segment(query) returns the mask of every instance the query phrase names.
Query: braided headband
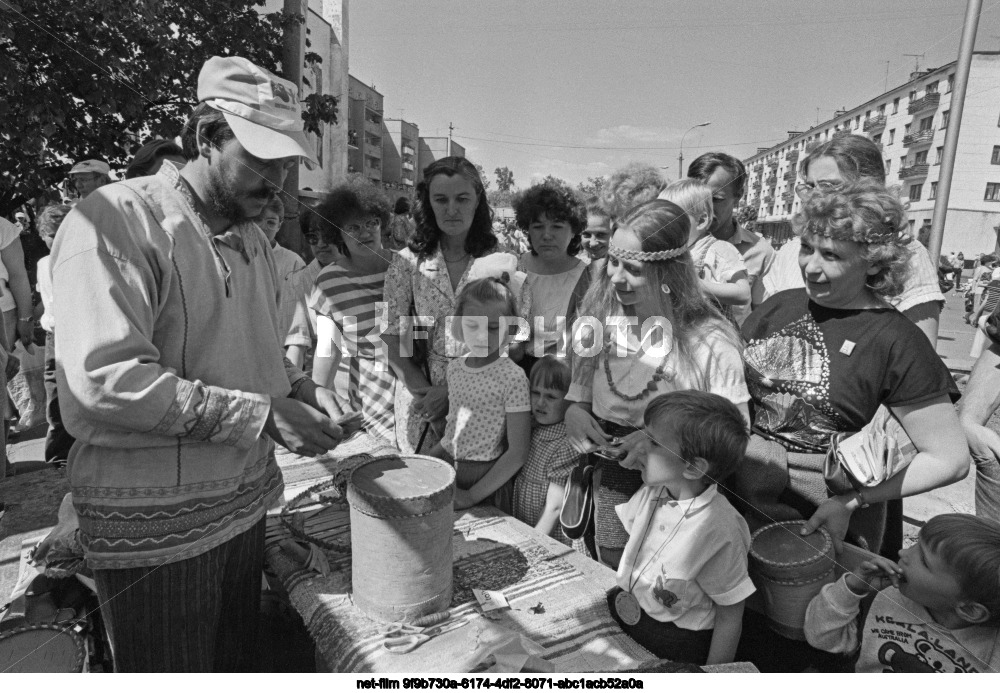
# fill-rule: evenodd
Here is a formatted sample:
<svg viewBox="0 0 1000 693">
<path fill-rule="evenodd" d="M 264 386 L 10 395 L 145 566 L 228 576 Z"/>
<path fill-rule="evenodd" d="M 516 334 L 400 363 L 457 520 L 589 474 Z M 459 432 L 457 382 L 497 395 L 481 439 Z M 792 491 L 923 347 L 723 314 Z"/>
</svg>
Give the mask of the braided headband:
<svg viewBox="0 0 1000 693">
<path fill-rule="evenodd" d="M 902 243 L 902 233 L 892 227 L 888 219 L 881 227 L 882 231 L 872 228 L 859 230 L 855 229 L 833 229 L 827 224 L 818 220 L 809 220 L 803 232 L 835 239 L 870 244 Z"/>
<path fill-rule="evenodd" d="M 629 249 L 616 245 L 612 242 L 609 246 L 608 251 L 609 255 L 615 259 L 619 259 L 648 262 L 654 262 L 663 261 L 675 258 L 685 253 L 688 249 L 684 246 L 678 248 L 652 252 L 648 252 Z"/>
</svg>

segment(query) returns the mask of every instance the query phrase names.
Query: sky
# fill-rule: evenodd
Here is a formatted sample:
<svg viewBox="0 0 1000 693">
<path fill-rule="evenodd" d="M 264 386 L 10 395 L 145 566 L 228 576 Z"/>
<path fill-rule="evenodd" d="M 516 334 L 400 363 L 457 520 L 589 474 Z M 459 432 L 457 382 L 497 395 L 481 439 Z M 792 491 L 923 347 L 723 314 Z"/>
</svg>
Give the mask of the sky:
<svg viewBox="0 0 1000 693">
<path fill-rule="evenodd" d="M 831 118 L 838 107 L 851 108 L 886 91 L 886 69 L 889 89 L 907 81 L 918 53 L 921 70 L 956 60 L 966 0 L 683 0 L 492 0 L 351 0 L 349 6 L 349 73 L 384 94 L 385 117 L 416 122 L 422 136 L 446 136 L 452 122 L 454 140 L 466 148 L 466 156 L 492 174 L 496 167 L 509 166 L 519 188 L 550 174 L 574 183 L 609 173 L 631 160 L 662 166 L 668 178 L 676 179 L 682 137 L 685 166 L 705 151 L 722 150 L 743 158 L 785 139 L 788 130 L 802 130 Z M 1000 51 L 1000 0 L 984 0 L 975 49 Z"/>
</svg>

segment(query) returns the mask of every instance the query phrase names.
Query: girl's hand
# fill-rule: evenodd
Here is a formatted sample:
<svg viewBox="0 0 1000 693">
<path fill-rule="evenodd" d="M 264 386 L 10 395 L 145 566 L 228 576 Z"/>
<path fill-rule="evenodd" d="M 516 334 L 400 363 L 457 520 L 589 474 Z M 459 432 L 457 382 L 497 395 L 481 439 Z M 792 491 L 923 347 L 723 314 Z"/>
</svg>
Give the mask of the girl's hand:
<svg viewBox="0 0 1000 693">
<path fill-rule="evenodd" d="M 843 551 L 843 540 L 846 536 L 853 509 L 848 507 L 848 503 L 853 500 L 853 496 L 835 496 L 824 501 L 817 509 L 801 530 L 801 535 L 808 535 L 823 526 L 831 536 L 836 554 Z"/>
<path fill-rule="evenodd" d="M 611 440 L 602 430 L 593 416 L 582 406 L 578 404 L 573 404 L 566 410 L 565 419 L 568 440 L 575 451 L 581 454 L 586 454 L 594 450 L 598 447 L 607 445 Z"/>
<path fill-rule="evenodd" d="M 448 395 L 447 386 L 443 385 L 418 387 L 411 390 L 414 396 L 414 402 L 412 410 L 415 415 L 426 421 L 435 421 L 444 418 L 448 411 Z"/>
<path fill-rule="evenodd" d="M 902 571 L 896 563 L 886 558 L 877 555 L 862 562 L 860 566 L 846 577 L 847 586 L 857 594 L 868 594 L 874 591 L 880 591 L 890 586 L 898 587 Z"/>
</svg>

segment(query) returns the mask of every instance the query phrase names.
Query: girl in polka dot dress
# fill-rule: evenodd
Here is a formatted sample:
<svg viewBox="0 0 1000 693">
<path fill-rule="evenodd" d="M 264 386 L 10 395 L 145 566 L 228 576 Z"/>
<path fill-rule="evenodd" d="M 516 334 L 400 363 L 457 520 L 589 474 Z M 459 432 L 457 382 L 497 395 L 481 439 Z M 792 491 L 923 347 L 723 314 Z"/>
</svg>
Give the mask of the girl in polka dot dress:
<svg viewBox="0 0 1000 693">
<path fill-rule="evenodd" d="M 521 368 L 510 359 L 507 350 L 513 338 L 518 311 L 514 294 L 504 279 L 486 278 L 470 282 L 457 297 L 451 328 L 454 336 L 468 346 L 469 354 L 451 361 L 447 371 L 449 409 L 444 437 L 429 454 L 455 461 L 457 473 L 456 509 L 467 508 L 497 495 L 496 503 L 508 510 L 513 478 L 526 460 L 531 437 L 531 413 L 528 379 Z"/>
</svg>

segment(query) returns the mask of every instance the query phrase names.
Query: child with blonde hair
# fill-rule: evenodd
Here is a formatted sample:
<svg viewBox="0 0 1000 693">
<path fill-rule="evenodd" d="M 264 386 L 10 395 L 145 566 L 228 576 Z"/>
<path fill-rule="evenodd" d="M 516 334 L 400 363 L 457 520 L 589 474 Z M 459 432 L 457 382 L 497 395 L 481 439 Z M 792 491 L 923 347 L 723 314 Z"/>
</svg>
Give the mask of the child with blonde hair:
<svg viewBox="0 0 1000 693">
<path fill-rule="evenodd" d="M 746 267 L 738 250 L 732 244 L 715 238 L 710 232 L 713 220 L 712 191 L 707 185 L 693 178 L 684 178 L 671 184 L 660 193 L 659 198 L 676 204 L 688 213 L 692 230 L 688 245 L 704 293 L 723 306 L 750 306 L 751 291 Z"/>
<path fill-rule="evenodd" d="M 504 279 L 490 277 L 470 281 L 456 298 L 451 327 L 453 336 L 467 345 L 469 354 L 453 359 L 447 366 L 449 408 L 444 436 L 428 454 L 455 462 L 457 475 L 455 509 L 464 509 L 493 497 L 498 507 L 509 512 L 513 478 L 527 458 L 531 436 L 531 411 L 528 382 L 523 370 L 509 358 L 507 351 L 515 335 L 519 312 L 514 292 Z"/>
</svg>

